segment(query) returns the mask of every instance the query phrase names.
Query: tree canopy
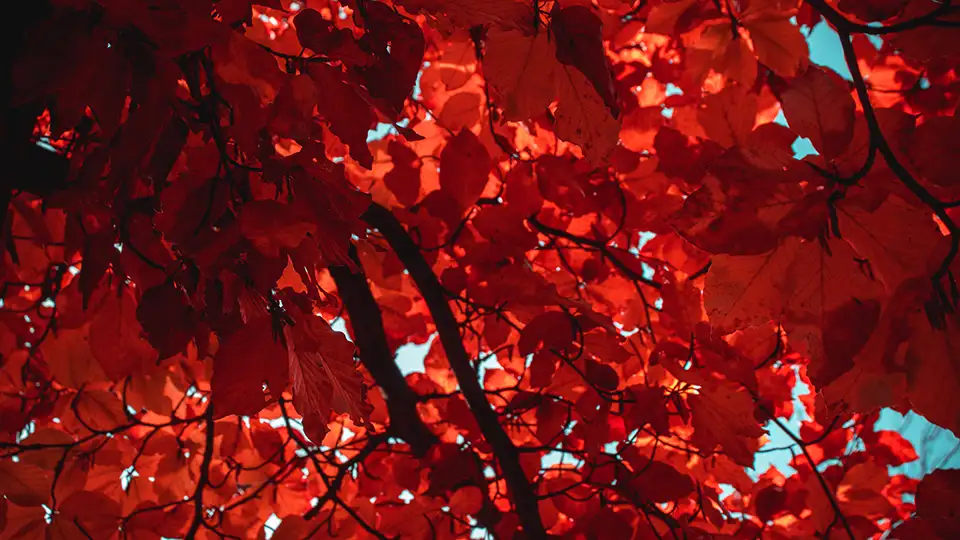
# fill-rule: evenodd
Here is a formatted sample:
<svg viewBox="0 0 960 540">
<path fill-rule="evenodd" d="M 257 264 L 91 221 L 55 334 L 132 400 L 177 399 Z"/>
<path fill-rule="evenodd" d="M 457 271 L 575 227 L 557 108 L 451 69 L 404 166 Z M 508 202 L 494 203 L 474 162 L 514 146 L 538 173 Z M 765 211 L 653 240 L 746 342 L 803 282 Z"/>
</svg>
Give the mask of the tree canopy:
<svg viewBox="0 0 960 540">
<path fill-rule="evenodd" d="M 959 175 L 960 7 L 940 0 L 47 0 L 6 5 L 11 44 L 3 50 L 0 212 L 0 539 L 345 538 L 956 538 L 960 533 L 960 471 L 929 468 L 921 479 L 895 468 L 924 458 L 901 434 L 877 423 L 881 410 L 910 411 L 960 435 Z M 842 74 L 812 62 L 806 36 L 817 25 L 831 28 L 847 69 Z M 765 452 L 786 452 L 782 467 L 750 471 Z M 767 444 L 776 433 L 791 442 L 780 449 Z M 410 365 L 417 348 L 426 351 L 422 367 Z"/>
</svg>

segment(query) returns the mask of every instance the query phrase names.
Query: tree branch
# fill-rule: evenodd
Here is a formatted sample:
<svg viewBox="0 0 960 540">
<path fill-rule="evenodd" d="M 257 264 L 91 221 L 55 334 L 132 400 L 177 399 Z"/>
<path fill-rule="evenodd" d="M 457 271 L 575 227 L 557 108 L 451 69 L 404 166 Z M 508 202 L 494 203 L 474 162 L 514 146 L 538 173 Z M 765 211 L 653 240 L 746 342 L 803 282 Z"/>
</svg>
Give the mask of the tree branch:
<svg viewBox="0 0 960 540">
<path fill-rule="evenodd" d="M 497 414 L 488 401 L 461 340 L 458 323 L 449 305 L 446 294 L 436 275 L 402 225 L 389 210 L 375 203 L 362 215 L 366 222 L 380 231 L 397 254 L 418 287 L 431 313 L 449 362 L 464 396 L 485 438 L 492 448 L 511 493 L 523 528 L 528 538 L 539 539 L 547 537 L 539 512 L 538 499 L 520 463 L 518 450 L 501 425 Z"/>
<path fill-rule="evenodd" d="M 204 416 L 205 422 L 205 446 L 196 486 L 194 494 L 192 498 L 194 503 L 194 515 L 185 538 L 195 538 L 200 527 L 205 523 L 203 493 L 209 482 L 209 474 L 215 450 L 214 445 L 215 441 L 214 408 L 212 401 L 207 406 Z"/>
<path fill-rule="evenodd" d="M 808 4 L 821 14 L 840 32 L 847 34 L 886 35 L 916 29 L 924 26 L 941 27 L 953 27 L 960 26 L 960 21 L 946 20 L 939 19 L 940 16 L 956 13 L 949 0 L 945 1 L 929 12 L 915 18 L 883 26 L 872 26 L 852 21 L 831 6 L 824 0 L 805 0 Z"/>
<path fill-rule="evenodd" d="M 931 278 L 940 301 L 946 301 L 942 280 L 948 273 L 950 266 L 960 250 L 960 229 L 947 212 L 947 206 L 923 186 L 899 160 L 884 135 L 869 96 L 868 88 L 860 68 L 851 38 L 851 33 L 861 32 L 857 26 L 845 18 L 822 0 L 806 0 L 810 5 L 819 12 L 833 25 L 839 36 L 846 64 L 851 73 L 853 84 L 860 102 L 869 131 L 871 148 L 875 148 L 883 157 L 888 166 L 902 184 L 932 210 L 950 234 L 950 244 L 949 251 Z M 951 8 L 948 0 L 934 12 L 938 14 Z"/>
<path fill-rule="evenodd" d="M 537 231 L 548 236 L 553 236 L 563 238 L 581 246 L 585 246 L 596 249 L 605 257 L 629 279 L 637 281 L 649 286 L 659 289 L 663 286 L 657 281 L 646 277 L 636 271 L 625 263 L 612 251 L 610 246 L 601 241 L 575 235 L 566 231 L 549 226 L 541 222 L 533 215 L 528 218 L 527 222 Z"/>
<path fill-rule="evenodd" d="M 338 288 L 338 292 L 345 304 L 354 337 L 359 349 L 360 359 L 377 384 L 385 393 L 391 428 L 396 430 L 396 434 L 407 442 L 416 456 L 423 456 L 437 442 L 437 438 L 422 421 L 417 410 L 418 395 L 411 389 L 395 362 L 394 354 L 387 341 L 380 309 L 371 291 L 365 275 L 360 271 L 355 273 L 345 266 L 332 266 L 329 270 Z M 359 268 L 360 264 L 355 248 L 351 247 L 350 255 Z"/>
</svg>

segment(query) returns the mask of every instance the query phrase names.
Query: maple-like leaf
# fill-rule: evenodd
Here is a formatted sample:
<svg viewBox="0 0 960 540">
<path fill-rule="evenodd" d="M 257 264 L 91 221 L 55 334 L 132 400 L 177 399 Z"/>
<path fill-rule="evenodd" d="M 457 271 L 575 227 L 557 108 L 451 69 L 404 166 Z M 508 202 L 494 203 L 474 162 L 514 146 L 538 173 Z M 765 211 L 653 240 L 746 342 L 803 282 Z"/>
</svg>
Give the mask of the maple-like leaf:
<svg viewBox="0 0 960 540">
<path fill-rule="evenodd" d="M 296 210 L 287 205 L 272 201 L 264 200 L 247 204 L 240 216 L 240 225 L 243 235 L 251 241 L 255 247 L 266 255 L 275 257 L 279 255 L 281 249 L 293 250 L 310 234 L 315 234 L 317 228 L 315 224 L 299 216 Z"/>
<path fill-rule="evenodd" d="M 162 359 L 184 351 L 188 343 L 192 339 L 196 323 L 196 313 L 189 304 L 184 292 L 171 283 L 151 288 L 144 292 L 137 308 L 137 318 L 146 333 L 148 340 L 159 353 Z"/>
<path fill-rule="evenodd" d="M 157 353 L 143 337 L 143 328 L 137 318 L 138 305 L 132 291 L 125 287 L 118 290 L 104 290 L 99 302 L 96 302 L 96 314 L 90 324 L 89 343 L 94 356 L 110 378 L 116 380 L 128 375 L 140 372 L 146 363 L 156 358 Z"/>
<path fill-rule="evenodd" d="M 755 452 L 759 447 L 758 438 L 765 434 L 764 429 L 759 426 L 754 418 L 755 405 L 750 394 L 736 383 L 707 377 L 700 373 L 682 370 L 678 365 L 670 363 L 666 366 L 673 375 L 686 382 L 697 385 L 697 392 L 687 397 L 691 411 L 694 439 L 700 448 L 711 450 L 718 446 L 735 462 L 745 467 L 753 466 Z"/>
<path fill-rule="evenodd" d="M 718 256 L 713 259 L 704 303 L 712 322 L 723 328 L 737 329 L 766 323 L 772 320 L 784 323 L 796 346 L 811 358 L 812 378 L 824 384 L 852 367 L 851 359 L 866 342 L 878 320 L 880 311 L 879 300 L 884 296 L 880 283 L 874 280 L 859 266 L 857 253 L 845 242 L 835 241 L 825 244 L 789 239 L 768 254 L 753 256 Z M 857 321 L 852 326 L 840 321 Z"/>
<path fill-rule="evenodd" d="M 734 37 L 726 21 L 721 21 L 707 26 L 696 41 L 691 44 L 687 54 L 687 75 L 692 83 L 699 84 L 706 78 L 710 70 L 727 75 L 732 80 L 745 87 L 751 87 L 756 80 L 758 72 L 757 59 L 746 40 Z M 682 1 L 676 3 L 660 4 L 660 6 L 681 5 Z"/>
<path fill-rule="evenodd" d="M 294 19 L 298 42 L 303 46 L 321 55 L 356 65 L 363 65 L 370 61 L 368 53 L 359 46 L 350 30 L 346 28 L 338 28 L 334 22 L 327 19 L 315 9 L 303 9 Z"/>
<path fill-rule="evenodd" d="M 960 398 L 960 340 L 960 324 L 955 316 L 949 316 L 944 322 L 932 321 L 920 306 L 916 306 L 908 313 L 906 320 L 911 336 L 904 358 L 908 383 L 907 390 L 910 401 L 917 411 L 939 425 L 946 427 L 956 433 L 960 432 Z"/>
<path fill-rule="evenodd" d="M 613 118 L 619 117 L 619 107 L 613 82 L 602 39 L 602 21 L 592 10 L 584 6 L 574 5 L 562 8 L 555 4 L 551 17 L 550 35 L 556 40 L 556 56 L 560 63 L 577 68 L 588 80 L 602 101 L 611 111 Z"/>
<path fill-rule="evenodd" d="M 109 379 L 94 354 L 90 345 L 89 324 L 79 329 L 63 329 L 57 334 L 45 340 L 40 350 L 52 374 L 62 385 L 72 388 L 81 388 L 85 383 L 105 380 Z"/>
</svg>

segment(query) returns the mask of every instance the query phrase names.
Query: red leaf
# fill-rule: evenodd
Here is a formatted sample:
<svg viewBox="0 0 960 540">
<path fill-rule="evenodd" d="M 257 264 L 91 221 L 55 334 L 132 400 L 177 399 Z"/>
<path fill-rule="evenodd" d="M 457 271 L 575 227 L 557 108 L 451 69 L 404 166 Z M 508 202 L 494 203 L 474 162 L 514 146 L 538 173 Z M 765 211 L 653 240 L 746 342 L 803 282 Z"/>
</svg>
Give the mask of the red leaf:
<svg viewBox="0 0 960 540">
<path fill-rule="evenodd" d="M 48 472 L 34 465 L 3 460 L 0 464 L 0 492 L 8 498 L 12 503 L 22 506 L 39 506 L 47 503 L 50 496 L 50 490 L 52 478 Z"/>
<path fill-rule="evenodd" d="M 617 389 L 619 385 L 619 377 L 617 373 L 614 369 L 607 365 L 587 359 L 586 364 L 585 376 L 587 380 L 598 388 L 607 391 L 613 391 Z"/>
<path fill-rule="evenodd" d="M 183 352 L 196 330 L 197 318 L 184 293 L 171 282 L 150 289 L 144 292 L 137 309 L 137 317 L 147 335 L 147 339 L 159 353 L 161 359 Z"/>
<path fill-rule="evenodd" d="M 392 118 L 396 117 L 413 88 L 417 75 L 421 68 L 425 49 L 425 40 L 421 28 L 411 21 L 401 16 L 386 4 L 376 2 L 365 5 L 363 12 L 364 24 L 368 31 L 360 41 L 361 48 L 372 51 L 376 59 L 371 64 L 356 68 L 357 73 L 364 79 L 372 97 L 384 100 L 380 110 Z"/>
<path fill-rule="evenodd" d="M 954 155 L 960 151 L 960 143 L 955 136 L 960 130 L 960 121 L 954 116 L 947 117 L 932 117 L 925 120 L 916 130 L 909 142 L 909 154 L 912 162 L 920 174 L 929 181 L 939 186 L 953 187 L 960 181 L 957 177 L 956 170 L 943 156 Z"/>
<path fill-rule="evenodd" d="M 614 117 L 619 116 L 619 108 L 606 54 L 603 46 L 602 23 L 598 16 L 591 9 L 581 5 L 573 5 L 563 8 L 555 4 L 551 16 L 551 31 L 557 42 L 556 49 L 556 57 L 562 64 L 574 66 L 583 73 Z"/>
<path fill-rule="evenodd" d="M 897 431 L 881 430 L 874 432 L 865 432 L 863 436 L 868 451 L 881 465 L 894 466 L 899 466 L 918 459 L 918 455 L 911 442 Z"/>
<path fill-rule="evenodd" d="M 316 226 L 306 219 L 299 216 L 295 208 L 273 201 L 264 200 L 252 202 L 244 206 L 240 218 L 240 225 L 244 236 L 250 240 L 257 249 L 265 255 L 272 257 L 277 257 L 282 249 L 292 250 L 298 246 L 308 235 L 316 233 Z"/>
<path fill-rule="evenodd" d="M 943 469 L 935 471 L 924 478 L 917 489 L 916 500 L 917 516 L 928 522 L 943 538 L 948 538 L 960 531 L 960 512 L 956 504 L 960 491 L 960 470 L 952 470 Z"/>
<path fill-rule="evenodd" d="M 264 383 L 268 385 L 271 398 L 277 399 L 287 384 L 287 352 L 274 333 L 270 317 L 262 316 L 254 319 L 228 336 L 224 336 L 215 357 L 211 386 L 218 416 L 232 414 L 253 416 L 265 406 Z"/>
<path fill-rule="evenodd" d="M 115 245 L 113 228 L 106 227 L 96 233 L 84 236 L 83 253 L 83 262 L 79 278 L 80 289 L 82 294 L 83 309 L 87 309 L 90 299 L 112 262 L 116 261 L 118 254 Z"/>
<path fill-rule="evenodd" d="M 761 521 L 765 523 L 772 519 L 785 509 L 787 498 L 787 493 L 782 487 L 775 485 L 771 485 L 759 491 L 756 495 L 754 501 L 757 516 Z"/>
<path fill-rule="evenodd" d="M 320 443 L 327 432 L 327 425 L 333 414 L 348 414 L 355 423 L 362 425 L 368 420 L 371 409 L 365 398 L 366 389 L 362 377 L 358 371 L 354 359 L 355 348 L 342 333 L 334 331 L 321 317 L 297 312 L 294 316 L 296 324 L 285 329 L 287 342 L 290 379 L 293 389 L 294 405 L 303 417 L 304 431 L 311 440 Z"/>
<path fill-rule="evenodd" d="M 464 129 L 448 141 L 442 152 L 440 159 L 440 184 L 441 190 L 450 195 L 457 204 L 461 213 L 474 204 L 483 192 L 488 180 L 488 174 L 490 166 L 490 158 L 486 149 L 473 133 Z"/>
<path fill-rule="evenodd" d="M 361 65 L 369 61 L 368 54 L 358 46 L 351 31 L 346 28 L 338 29 L 332 21 L 327 20 L 317 11 L 313 9 L 304 9 L 293 19 L 298 40 L 303 46 L 321 55 L 349 63 Z"/>
<path fill-rule="evenodd" d="M 456 491 L 451 498 L 449 505 L 452 512 L 462 515 L 475 514 L 481 509 L 484 500 L 483 494 L 479 488 L 475 486 L 467 486 Z"/>
<path fill-rule="evenodd" d="M 142 336 L 144 330 L 137 318 L 138 306 L 131 290 L 127 286 L 118 290 L 106 289 L 99 301 L 90 327 L 89 342 L 93 354 L 107 375 L 114 380 L 119 380 L 125 376 L 141 372 L 146 364 L 156 358 L 156 352 Z"/>
<path fill-rule="evenodd" d="M 64 533 L 71 532 L 78 537 L 88 536 L 93 537 L 108 537 L 116 531 L 123 513 L 119 502 L 103 493 L 91 491 L 77 491 L 70 495 L 58 508 L 59 512 L 54 521 Z"/>
<path fill-rule="evenodd" d="M 841 155 L 853 139 L 855 105 L 846 82 L 831 70 L 812 65 L 804 73 L 792 80 L 787 88 L 780 96 L 784 114 L 791 128 L 801 136 L 809 139 L 825 160 L 829 161 Z"/>
<path fill-rule="evenodd" d="M 640 458 L 629 461 L 634 470 L 635 477 L 630 481 L 630 489 L 636 490 L 642 498 L 658 503 L 663 503 L 677 501 L 695 492 L 695 485 L 692 479 L 666 463 Z"/>
<path fill-rule="evenodd" d="M 520 354 L 525 356 L 533 353 L 541 349 L 562 351 L 572 344 L 576 336 L 570 315 L 561 311 L 549 311 L 539 315 L 523 327 L 518 344 Z"/>
<path fill-rule="evenodd" d="M 225 82 L 234 84 L 249 85 L 255 92 L 263 104 L 273 102 L 283 84 L 284 78 L 273 55 L 263 49 L 251 40 L 236 32 L 229 32 L 228 38 L 214 43 L 211 52 L 216 74 Z"/>
<path fill-rule="evenodd" d="M 369 169 L 373 168 L 373 158 L 367 143 L 368 132 L 376 123 L 377 117 L 367 101 L 362 97 L 358 88 L 344 80 L 340 70 L 327 65 L 314 64 L 309 67 L 309 75 L 315 80 L 318 102 L 318 112 L 323 119 L 330 123 L 330 130 L 343 142 L 349 146 L 350 155 L 364 168 Z"/>
</svg>

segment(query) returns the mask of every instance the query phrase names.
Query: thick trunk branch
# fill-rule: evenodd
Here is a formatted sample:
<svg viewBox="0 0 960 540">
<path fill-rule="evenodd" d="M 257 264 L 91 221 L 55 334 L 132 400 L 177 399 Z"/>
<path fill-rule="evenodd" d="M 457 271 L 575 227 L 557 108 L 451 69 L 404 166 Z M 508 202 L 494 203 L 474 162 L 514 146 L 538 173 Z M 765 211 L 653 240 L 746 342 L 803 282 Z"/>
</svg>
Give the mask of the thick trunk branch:
<svg viewBox="0 0 960 540">
<path fill-rule="evenodd" d="M 492 448 L 513 499 L 522 526 L 528 538 L 539 539 L 547 537 L 539 512 L 538 499 L 520 463 L 520 454 L 499 421 L 498 415 L 488 401 L 461 340 L 458 323 L 450 307 L 444 290 L 437 277 L 417 246 L 391 211 L 374 203 L 363 216 L 367 223 L 381 232 L 394 250 L 412 277 L 432 314 L 441 342 L 464 397 L 477 421 L 483 435 Z"/>
<path fill-rule="evenodd" d="M 337 286 L 339 294 L 346 307 L 355 341 L 359 349 L 360 359 L 377 384 L 385 393 L 391 428 L 408 443 L 416 456 L 423 456 L 437 442 L 437 438 L 422 421 L 417 410 L 418 395 L 411 389 L 395 362 L 394 354 L 387 341 L 380 309 L 369 287 L 366 276 L 361 272 L 355 273 L 345 266 L 332 266 L 330 272 Z M 355 253 L 350 254 L 359 267 Z"/>
</svg>

